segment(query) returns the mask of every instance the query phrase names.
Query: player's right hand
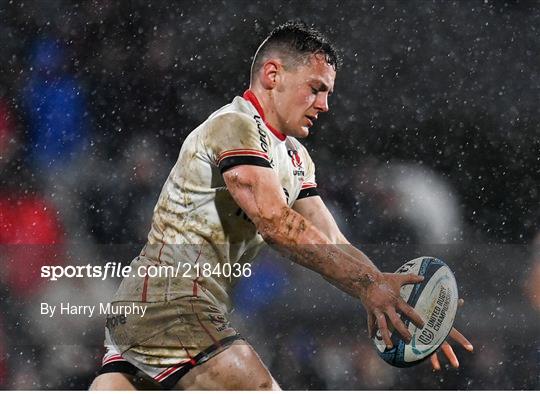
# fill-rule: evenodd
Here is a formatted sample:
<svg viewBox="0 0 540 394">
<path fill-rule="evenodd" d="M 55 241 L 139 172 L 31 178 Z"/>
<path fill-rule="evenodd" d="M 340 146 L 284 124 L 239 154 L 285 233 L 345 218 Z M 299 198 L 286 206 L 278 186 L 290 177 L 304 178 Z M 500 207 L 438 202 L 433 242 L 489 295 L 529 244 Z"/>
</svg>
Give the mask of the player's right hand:
<svg viewBox="0 0 540 394">
<path fill-rule="evenodd" d="M 392 348 L 393 346 L 389 324 L 394 327 L 402 338 L 408 343 L 411 339 L 411 335 L 404 323 L 401 319 L 398 311 L 408 317 L 415 326 L 422 328 L 424 323 L 420 315 L 400 297 L 400 289 L 403 285 L 420 283 L 425 279 L 421 276 L 413 274 L 406 274 L 382 273 L 382 275 L 369 286 L 362 300 L 368 314 L 368 332 L 370 337 L 373 338 L 376 332 L 377 326 L 383 340 L 388 348 Z"/>
</svg>

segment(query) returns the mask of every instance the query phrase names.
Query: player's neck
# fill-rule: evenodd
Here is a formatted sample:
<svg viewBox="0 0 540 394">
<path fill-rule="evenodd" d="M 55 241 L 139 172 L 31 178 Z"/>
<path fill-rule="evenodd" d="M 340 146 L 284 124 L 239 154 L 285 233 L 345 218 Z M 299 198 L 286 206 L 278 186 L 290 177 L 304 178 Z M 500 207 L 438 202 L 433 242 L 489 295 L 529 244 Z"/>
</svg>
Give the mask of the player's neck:
<svg viewBox="0 0 540 394">
<path fill-rule="evenodd" d="M 250 86 L 249 91 L 254 97 L 255 105 L 260 114 L 268 128 L 281 140 L 283 140 L 287 137 L 280 131 L 279 123 L 273 102 L 272 95 L 271 91 L 255 86 Z"/>
</svg>

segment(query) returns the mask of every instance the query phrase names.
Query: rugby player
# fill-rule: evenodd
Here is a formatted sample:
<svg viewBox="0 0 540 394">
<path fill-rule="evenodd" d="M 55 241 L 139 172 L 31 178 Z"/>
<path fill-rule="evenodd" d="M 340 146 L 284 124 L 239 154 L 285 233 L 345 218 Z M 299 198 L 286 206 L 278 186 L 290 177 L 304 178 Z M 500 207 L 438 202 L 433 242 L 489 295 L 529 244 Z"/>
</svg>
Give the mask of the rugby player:
<svg viewBox="0 0 540 394">
<path fill-rule="evenodd" d="M 378 328 L 387 346 L 392 347 L 390 325 L 407 341 L 411 336 L 398 314 L 406 315 L 416 326 L 423 326 L 422 318 L 398 295 L 401 285 L 423 281 L 421 276 L 383 273 L 359 250 L 353 247 L 343 235 L 317 192 L 314 165 L 307 151 L 296 139 L 306 137 L 319 116 L 329 110 L 328 99 L 333 91 L 336 72 L 340 62 L 336 49 L 319 32 L 300 23 L 287 23 L 274 29 L 258 49 L 253 60 L 249 90 L 213 114 L 187 137 L 182 146 L 178 160 L 165 183 L 155 209 L 147 244 L 131 264 L 134 270 L 142 266 L 175 266 L 180 262 L 193 267 L 203 262 L 213 266 L 241 265 L 251 261 L 265 242 L 299 264 L 317 272 L 337 287 L 360 300 L 367 311 L 369 333 L 372 337 Z M 123 280 L 113 300 L 114 305 L 140 303 L 148 307 L 145 316 L 129 315 L 108 316 L 106 327 L 106 352 L 100 372 L 90 389 L 132 389 L 154 384 L 162 388 L 193 389 L 279 389 L 278 385 L 253 349 L 229 324 L 231 277 L 220 275 L 202 275 L 194 269 L 175 277 L 130 277 Z M 471 344 L 454 330 L 452 335 L 464 346 Z M 451 363 L 457 363 L 450 346 L 445 344 Z"/>
</svg>

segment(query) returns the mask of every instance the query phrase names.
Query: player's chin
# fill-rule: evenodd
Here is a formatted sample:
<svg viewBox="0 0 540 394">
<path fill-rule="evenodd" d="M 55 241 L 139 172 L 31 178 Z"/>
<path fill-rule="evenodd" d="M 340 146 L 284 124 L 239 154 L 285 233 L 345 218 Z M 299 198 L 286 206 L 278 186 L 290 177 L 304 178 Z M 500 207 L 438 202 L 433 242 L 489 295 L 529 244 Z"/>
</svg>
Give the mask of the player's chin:
<svg viewBox="0 0 540 394">
<path fill-rule="evenodd" d="M 292 137 L 299 138 L 304 138 L 308 136 L 309 134 L 309 127 L 304 125 L 300 125 L 296 127 L 292 127 L 286 130 L 284 130 L 284 134 L 285 134 Z"/>
<path fill-rule="evenodd" d="M 309 128 L 308 126 L 302 126 L 298 131 L 296 138 L 303 138 L 307 137 L 310 133 Z"/>
</svg>

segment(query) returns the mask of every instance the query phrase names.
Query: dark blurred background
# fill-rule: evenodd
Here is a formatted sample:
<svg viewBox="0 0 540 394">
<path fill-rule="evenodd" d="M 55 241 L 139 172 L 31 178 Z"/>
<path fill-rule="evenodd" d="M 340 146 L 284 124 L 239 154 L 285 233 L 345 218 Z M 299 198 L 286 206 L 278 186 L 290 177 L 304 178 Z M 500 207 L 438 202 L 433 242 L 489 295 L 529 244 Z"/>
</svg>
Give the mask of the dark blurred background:
<svg viewBox="0 0 540 394">
<path fill-rule="evenodd" d="M 251 56 L 271 28 L 289 19 L 300 19 L 325 31 L 343 51 L 345 66 L 338 72 L 330 113 L 324 115 L 305 143 L 316 163 L 319 190 L 351 242 L 363 247 L 383 270 L 393 271 L 408 259 L 431 253 L 445 258 L 454 270 L 466 302 L 458 321 L 477 346 L 474 355 L 460 353 L 462 369 L 432 374 L 427 364 L 402 372 L 383 365 L 366 339 L 363 310 L 315 276 L 269 254 L 262 257 L 254 276 L 238 285 L 236 319 L 284 388 L 313 389 L 421 388 L 540 389 L 539 315 L 540 261 L 533 245 L 538 238 L 540 167 L 540 74 L 540 5 L 532 1 L 462 1 L 240 2 L 179 2 L 171 4 L 137 1 L 2 1 L 0 7 L 0 240 L 2 263 L 0 333 L 0 388 L 87 388 L 100 362 L 103 321 L 70 321 L 53 328 L 38 317 L 32 307 L 45 297 L 99 297 L 115 291 L 116 283 L 66 282 L 64 286 L 51 286 L 33 275 L 45 261 L 70 262 L 74 258 L 99 264 L 111 259 L 109 245 L 142 245 L 149 228 L 153 205 L 188 133 L 209 115 L 248 87 Z M 296 300 L 283 307 L 283 296 Z M 68 330 L 73 339 L 59 342 Z M 23 245 L 49 245 L 38 249 Z"/>
</svg>

